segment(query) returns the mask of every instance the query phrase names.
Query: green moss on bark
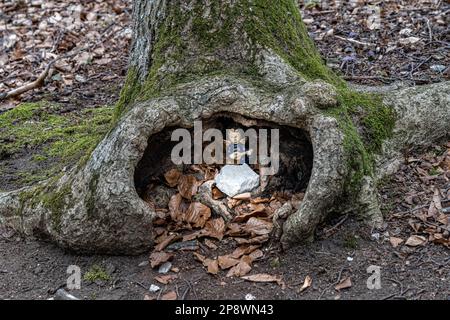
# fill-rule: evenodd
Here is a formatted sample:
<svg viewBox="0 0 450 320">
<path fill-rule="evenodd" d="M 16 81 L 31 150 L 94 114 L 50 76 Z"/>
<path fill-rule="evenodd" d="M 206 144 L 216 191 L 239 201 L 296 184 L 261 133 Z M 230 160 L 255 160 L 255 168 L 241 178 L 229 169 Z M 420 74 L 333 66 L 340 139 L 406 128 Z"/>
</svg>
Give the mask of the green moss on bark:
<svg viewBox="0 0 450 320">
<path fill-rule="evenodd" d="M 284 0 L 274 1 L 270 0 L 225 2 L 214 0 L 207 5 L 204 1 L 197 0 L 189 10 L 185 9 L 176 1 L 168 5 L 166 17 L 161 23 L 156 33 L 156 40 L 152 45 L 151 62 L 146 75 L 139 75 L 131 64 L 116 110 L 116 119 L 134 100 L 144 100 L 157 96 L 181 83 L 216 74 L 225 74 L 254 78 L 255 83 L 260 83 L 263 77 L 258 74 L 256 64 L 258 58 L 255 54 L 262 48 L 270 49 L 286 60 L 304 79 L 321 79 L 334 84 L 342 84 L 341 80 L 325 66 L 319 54 L 309 36 L 301 18 L 300 13 L 293 0 Z"/>
<path fill-rule="evenodd" d="M 384 140 L 390 137 L 395 121 L 395 116 L 389 108 L 384 106 L 379 96 L 354 92 L 344 81 L 327 67 L 309 36 L 300 14 L 295 0 L 281 0 L 235 1 L 231 4 L 226 1 L 210 1 L 207 5 L 204 1 L 196 0 L 191 8 L 185 11 L 177 0 L 168 5 L 165 18 L 161 23 L 156 33 L 156 40 L 153 45 L 151 64 L 147 75 L 138 75 L 132 66 L 115 114 L 118 118 L 131 102 L 138 100 L 145 100 L 155 96 L 169 93 L 171 89 L 181 83 L 216 74 L 229 75 L 235 78 L 242 78 L 264 89 L 272 87 L 265 86 L 263 77 L 259 74 L 257 64 L 257 53 L 262 48 L 269 49 L 277 54 L 296 70 L 301 77 L 309 81 L 320 79 L 335 86 L 338 92 L 340 105 L 327 113 L 337 119 L 345 134 L 345 147 L 349 156 L 349 168 L 352 173 L 348 182 L 348 190 L 357 189 L 363 175 L 373 175 L 373 154 L 379 151 Z M 233 55 L 233 47 L 241 49 L 239 60 Z"/>
<path fill-rule="evenodd" d="M 348 166 L 350 173 L 347 179 L 345 188 L 347 192 L 348 196 L 355 196 L 360 188 L 361 180 L 364 176 L 373 176 L 374 170 L 374 155 L 381 151 L 383 141 L 392 136 L 396 119 L 396 115 L 390 107 L 384 105 L 380 95 L 355 92 L 344 86 L 339 87 L 339 106 L 328 111 L 327 113 L 337 119 L 340 126 L 344 133 L 344 147 L 348 156 Z"/>
<path fill-rule="evenodd" d="M 63 174 L 61 173 L 54 176 L 44 184 L 37 185 L 31 189 L 23 191 L 19 195 L 19 199 L 22 205 L 25 205 L 30 208 L 34 208 L 40 204 L 50 211 L 50 218 L 53 228 L 58 231 L 60 228 L 61 220 L 65 207 L 69 205 L 68 201 L 70 200 L 72 194 L 71 191 L 71 183 L 64 183 L 61 188 L 57 189 L 57 183 Z M 23 207 L 21 207 L 17 213 L 22 216 Z"/>
</svg>

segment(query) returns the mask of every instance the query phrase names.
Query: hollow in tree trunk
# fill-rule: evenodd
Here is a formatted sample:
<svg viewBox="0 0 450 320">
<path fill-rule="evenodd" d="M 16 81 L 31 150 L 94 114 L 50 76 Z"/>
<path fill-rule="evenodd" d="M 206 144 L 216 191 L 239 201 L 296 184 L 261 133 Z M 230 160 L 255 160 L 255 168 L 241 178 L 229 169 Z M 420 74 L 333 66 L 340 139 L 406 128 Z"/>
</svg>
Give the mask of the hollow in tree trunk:
<svg viewBox="0 0 450 320">
<path fill-rule="evenodd" d="M 208 120 L 220 115 L 228 117 L 244 126 L 261 122 L 303 130 L 312 146 L 312 170 L 304 198 L 298 210 L 291 210 L 282 228 L 281 241 L 285 247 L 311 240 L 317 225 L 331 213 L 354 213 L 376 226 L 382 222 L 377 196 L 376 184 L 379 179 L 395 171 L 402 159 L 403 152 L 413 147 L 423 147 L 449 134 L 450 128 L 450 86 L 448 82 L 421 87 L 392 90 L 354 90 L 327 68 L 308 36 L 295 0 L 238 0 L 216 1 L 184 0 L 135 0 L 133 9 L 134 33 L 128 75 L 118 103 L 113 127 L 89 157 L 70 170 L 34 186 L 0 194 L 0 222 L 25 234 L 48 238 L 62 246 L 76 251 L 118 254 L 136 254 L 152 248 L 154 235 L 152 223 L 156 214 L 137 194 L 135 180 L 136 169 L 144 155 L 158 157 L 156 145 L 148 142 L 167 128 L 191 128 L 195 120 Z"/>
</svg>

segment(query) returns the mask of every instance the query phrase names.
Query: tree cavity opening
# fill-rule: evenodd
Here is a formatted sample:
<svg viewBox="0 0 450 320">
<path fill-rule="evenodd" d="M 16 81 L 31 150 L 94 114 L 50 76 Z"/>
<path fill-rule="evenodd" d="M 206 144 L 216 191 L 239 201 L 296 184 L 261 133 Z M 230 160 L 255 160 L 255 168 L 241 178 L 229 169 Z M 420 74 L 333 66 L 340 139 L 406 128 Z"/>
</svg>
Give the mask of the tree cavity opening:
<svg viewBox="0 0 450 320">
<path fill-rule="evenodd" d="M 210 129 L 218 129 L 222 134 L 223 140 L 218 142 L 223 146 L 223 158 L 225 162 L 230 149 L 227 130 L 241 130 L 245 132 L 252 128 L 258 134 L 262 128 L 267 131 L 267 148 L 270 155 L 272 141 L 271 130 L 276 128 L 279 134 L 278 141 L 279 160 L 278 171 L 272 175 L 262 176 L 260 159 L 257 159 L 257 163 L 250 161 L 251 155 L 245 155 L 243 159 L 236 159 L 234 165 L 246 163 L 254 172 L 260 176 L 260 187 L 251 191 L 252 197 L 269 198 L 275 194 L 281 194 L 287 197 L 296 194 L 305 192 L 311 174 L 313 161 L 313 149 L 308 134 L 302 129 L 281 125 L 271 122 L 246 118 L 235 114 L 224 113 L 215 115 L 201 121 L 201 137 Z M 134 178 L 136 190 L 140 197 L 151 206 L 157 209 L 167 209 L 171 198 L 181 191 L 185 200 L 192 201 L 196 196 L 195 192 L 201 183 L 215 178 L 226 163 L 213 164 L 195 163 L 195 139 L 199 138 L 197 129 L 197 137 L 194 128 L 187 128 L 190 138 L 190 163 L 180 164 L 173 163 L 172 152 L 182 140 L 172 141 L 172 136 L 176 127 L 168 127 L 158 133 L 153 135 L 149 138 L 147 147 L 135 170 Z M 189 176 L 188 183 L 184 183 L 181 187 L 177 182 L 178 176 Z M 202 151 L 213 142 L 217 143 L 214 138 L 207 141 L 201 140 Z M 245 152 L 251 148 L 248 137 L 245 137 Z M 258 140 L 257 150 L 252 150 L 251 154 L 258 154 L 260 145 Z M 178 155 L 185 156 L 183 149 Z M 198 184 L 197 188 L 191 185 L 193 183 Z M 192 188 L 192 190 L 182 190 L 187 188 Z"/>
</svg>

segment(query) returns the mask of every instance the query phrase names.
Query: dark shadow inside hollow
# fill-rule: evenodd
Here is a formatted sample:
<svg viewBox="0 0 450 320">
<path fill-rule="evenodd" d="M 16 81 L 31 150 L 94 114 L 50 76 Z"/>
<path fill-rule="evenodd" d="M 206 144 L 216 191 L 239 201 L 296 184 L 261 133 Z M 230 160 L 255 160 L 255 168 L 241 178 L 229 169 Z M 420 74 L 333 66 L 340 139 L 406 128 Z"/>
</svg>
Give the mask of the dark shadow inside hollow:
<svg viewBox="0 0 450 320">
<path fill-rule="evenodd" d="M 308 134 L 302 129 L 286 126 L 281 126 L 275 123 L 259 120 L 249 119 L 233 114 L 216 114 L 210 118 L 202 120 L 202 126 L 203 132 L 212 127 L 221 131 L 225 141 L 227 129 L 241 129 L 245 131 L 249 129 L 255 129 L 257 133 L 259 129 L 268 129 L 269 150 L 271 141 L 270 136 L 271 129 L 279 129 L 279 169 L 277 173 L 269 177 L 267 186 L 259 196 L 270 196 L 275 191 L 293 193 L 304 192 L 308 184 L 312 169 L 313 161 L 313 149 Z M 181 141 L 171 141 L 171 136 L 176 127 L 169 127 L 149 138 L 147 148 L 136 168 L 134 176 L 136 190 L 140 197 L 147 201 L 149 193 L 154 195 L 150 196 L 157 207 L 166 205 L 170 196 L 176 193 L 176 188 L 168 188 L 164 174 L 175 167 L 184 174 L 192 174 L 199 180 L 204 180 L 205 178 L 198 169 L 199 165 L 175 165 L 171 159 L 172 149 Z M 219 171 L 224 164 L 202 165 L 200 167 Z M 190 127 L 191 143 L 191 158 L 193 161 L 193 135 L 194 129 Z M 260 173 L 259 166 L 248 163 L 256 173 Z M 154 199 L 156 194 L 165 194 L 161 199 Z M 210 144 L 210 140 L 203 143 L 203 148 Z M 224 148 L 224 154 L 226 154 L 226 144 L 223 140 Z M 248 148 L 248 140 L 245 147 Z"/>
</svg>

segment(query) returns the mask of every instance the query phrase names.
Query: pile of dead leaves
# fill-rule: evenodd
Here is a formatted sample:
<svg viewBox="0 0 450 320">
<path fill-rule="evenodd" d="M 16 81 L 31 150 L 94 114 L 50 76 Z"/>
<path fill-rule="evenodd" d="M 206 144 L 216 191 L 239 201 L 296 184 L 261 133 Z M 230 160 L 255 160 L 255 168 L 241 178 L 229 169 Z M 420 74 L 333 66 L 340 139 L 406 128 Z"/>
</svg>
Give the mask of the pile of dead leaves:
<svg viewBox="0 0 450 320">
<path fill-rule="evenodd" d="M 208 273 L 217 274 L 222 270 L 226 270 L 228 277 L 243 277 L 251 271 L 253 262 L 265 256 L 261 246 L 270 240 L 270 235 L 274 228 L 273 218 L 276 211 L 293 198 L 297 199 L 297 207 L 303 194 L 276 193 L 269 198 L 257 197 L 252 198 L 250 193 L 238 195 L 232 198 L 227 197 L 213 186 L 212 195 L 215 201 L 220 201 L 232 219 L 226 220 L 206 205 L 198 201 L 198 189 L 204 182 L 212 182 L 219 169 L 213 167 L 192 165 L 186 174 L 176 169 L 172 169 L 164 174 L 165 182 L 168 188 L 172 188 L 173 193 L 170 197 L 167 208 L 158 208 L 155 199 L 149 196 L 143 198 L 155 210 L 157 217 L 154 222 L 156 237 L 155 241 L 156 245 L 150 257 L 151 267 L 157 267 L 173 258 L 173 251 L 193 251 L 196 260 L 203 264 Z M 211 251 L 202 249 L 206 247 L 216 252 L 223 238 L 233 239 L 235 246 L 234 250 L 224 255 L 205 256 Z M 263 275 L 260 280 L 264 282 L 271 280 L 281 284 L 283 280 Z M 259 278 L 250 278 L 244 280 L 255 281 Z"/>
<path fill-rule="evenodd" d="M 46 1 L 42 0 L 13 1 L 7 0 L 0 2 L 0 58 L 0 94 L 5 93 L 34 81 L 46 68 L 52 62 L 57 60 L 46 79 L 45 91 L 59 93 L 57 97 L 70 95 L 75 88 L 83 87 L 88 83 L 111 81 L 122 76 L 116 66 L 126 64 L 127 49 L 132 35 L 131 29 L 129 25 L 131 13 L 130 0 L 90 1 L 71 0 L 67 1 L 55 0 Z M 33 93 L 29 92 L 21 97 L 22 101 L 30 99 Z M 83 89 L 84 93 L 89 90 Z"/>
<path fill-rule="evenodd" d="M 342 72 L 347 79 L 366 84 L 375 84 L 390 83 L 401 80 L 419 84 L 442 81 L 450 77 L 450 57 L 448 53 L 448 24 L 446 20 L 450 7 L 448 1 L 431 0 L 427 1 L 323 1 L 299 0 L 304 20 L 310 35 L 315 41 L 323 57 L 327 58 L 327 64 L 338 72 Z"/>
<path fill-rule="evenodd" d="M 407 220 L 413 234 L 409 234 L 406 239 L 397 235 L 389 237 L 391 244 L 396 247 L 402 244 L 412 247 L 424 246 L 428 243 L 433 243 L 443 245 L 450 248 L 450 141 L 444 148 L 438 147 L 421 158 L 411 157 L 408 160 L 408 165 L 404 167 L 409 169 L 400 171 L 396 176 L 396 181 L 404 186 L 408 184 L 408 191 L 405 190 L 403 197 L 397 199 L 397 205 L 401 210 L 393 215 L 393 218 Z M 402 192 L 401 186 L 398 192 Z"/>
</svg>

